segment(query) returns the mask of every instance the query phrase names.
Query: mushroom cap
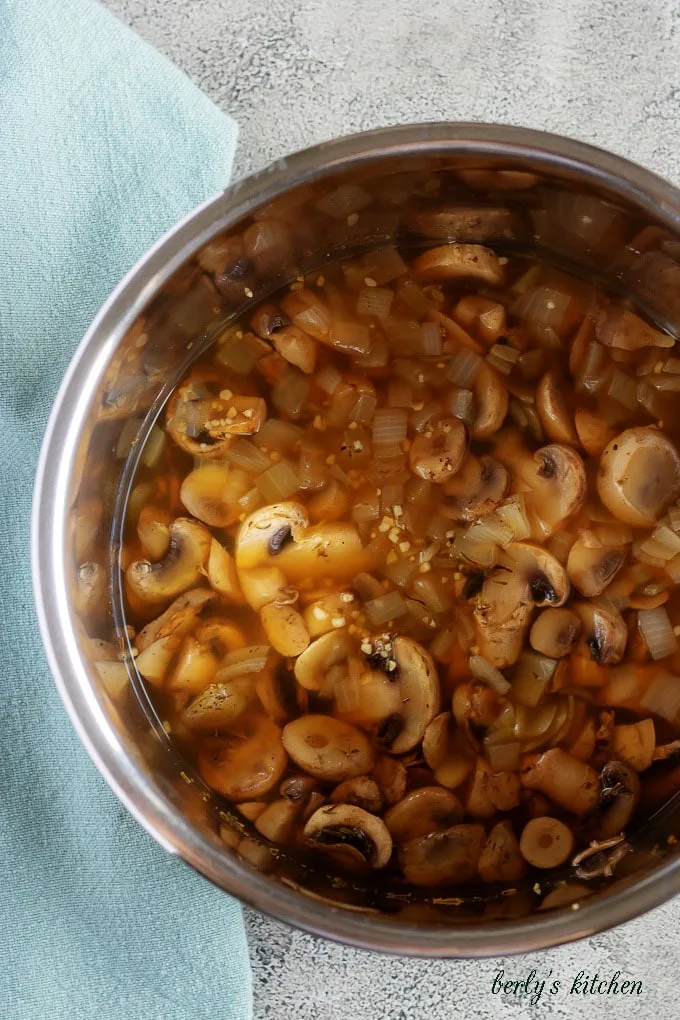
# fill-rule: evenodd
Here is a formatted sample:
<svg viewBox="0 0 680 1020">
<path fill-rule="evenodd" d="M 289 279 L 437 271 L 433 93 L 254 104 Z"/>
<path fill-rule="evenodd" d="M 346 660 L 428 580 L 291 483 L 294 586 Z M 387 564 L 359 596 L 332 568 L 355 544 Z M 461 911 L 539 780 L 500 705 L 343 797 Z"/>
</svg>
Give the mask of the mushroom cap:
<svg viewBox="0 0 680 1020">
<path fill-rule="evenodd" d="M 620 662 L 625 652 L 628 636 L 626 625 L 620 613 L 612 606 L 593 601 L 573 603 L 572 608 L 581 621 L 582 627 L 581 644 L 585 645 L 584 652 L 589 653 L 594 661 L 599 665 L 614 665 Z"/>
<path fill-rule="evenodd" d="M 565 384 L 558 368 L 551 368 L 542 377 L 536 389 L 535 405 L 541 425 L 546 436 L 554 443 L 578 446 L 579 439 L 575 426 L 573 416 L 569 411 L 565 397 Z"/>
<path fill-rule="evenodd" d="M 597 489 L 603 504 L 620 520 L 633 526 L 644 527 L 654 525 L 663 514 L 666 508 L 680 493 L 680 456 L 670 439 L 657 428 L 647 426 L 628 429 L 611 441 L 602 454 L 597 479 Z"/>
<path fill-rule="evenodd" d="M 252 487 L 252 479 L 243 472 L 236 469 L 230 469 L 225 463 L 211 462 L 197 467 L 185 476 L 180 489 L 180 500 L 191 515 L 206 524 L 216 527 L 226 527 L 238 520 L 240 509 L 236 501 Z M 231 503 L 227 496 L 233 497 Z"/>
<path fill-rule="evenodd" d="M 561 658 L 567 655 L 572 651 L 581 631 L 581 623 L 579 617 L 568 608 L 547 608 L 542 611 L 533 624 L 530 634 L 530 645 L 538 652 L 551 658 Z"/>
<path fill-rule="evenodd" d="M 381 819 L 361 808 L 351 804 L 340 803 L 320 807 L 308 820 L 304 828 L 304 836 L 309 845 L 315 848 L 332 850 L 337 858 L 342 859 L 342 854 L 336 854 L 335 851 L 350 850 L 349 861 L 353 863 L 357 859 L 357 855 L 373 869 L 382 868 L 388 863 L 392 853 L 392 838 L 386 825 Z"/>
<path fill-rule="evenodd" d="M 513 664 L 520 654 L 533 610 L 531 594 L 526 578 L 518 572 L 498 570 L 486 578 L 476 599 L 474 618 L 480 653 L 489 664 L 500 669 Z"/>
<path fill-rule="evenodd" d="M 133 562 L 126 570 L 126 580 L 131 589 L 140 599 L 150 602 L 163 602 L 172 599 L 198 584 L 203 578 L 202 570 L 209 556 L 212 536 L 204 526 L 189 518 L 177 518 L 170 526 L 170 544 L 165 557 L 158 562 L 140 561 Z"/>
<path fill-rule="evenodd" d="M 316 779 L 337 783 L 370 772 L 374 761 L 374 752 L 365 733 L 348 723 L 330 716 L 313 714 L 302 716 L 286 725 L 282 737 L 285 750 L 298 767 Z"/>
<path fill-rule="evenodd" d="M 269 718 L 257 716 L 250 719 L 237 727 L 224 740 L 204 745 L 199 752 L 198 762 L 200 773 L 208 785 L 234 802 L 253 800 L 267 794 L 280 782 L 288 763 L 281 739 L 281 730 Z"/>
<path fill-rule="evenodd" d="M 340 629 L 327 632 L 314 640 L 308 646 L 297 658 L 294 667 L 295 678 L 300 685 L 307 690 L 314 691 L 321 691 L 324 687 L 327 673 L 334 666 L 345 662 L 352 651 L 353 643 L 346 629 Z"/>
<path fill-rule="evenodd" d="M 383 795 L 375 779 L 370 776 L 361 776 L 346 780 L 334 789 L 329 799 L 333 803 L 339 803 L 355 805 L 373 814 L 379 813 L 383 807 Z"/>
<path fill-rule="evenodd" d="M 626 548 L 604 546 L 596 540 L 595 536 L 589 532 L 582 532 L 571 547 L 568 555 L 566 569 L 570 580 L 579 593 L 587 597 L 593 597 L 601 595 L 623 565 L 626 558 Z"/>
<path fill-rule="evenodd" d="M 463 808 L 457 796 L 452 791 L 439 786 L 428 786 L 413 790 L 385 813 L 384 820 L 395 842 L 403 843 L 432 832 L 443 830 L 462 821 L 464 813 Z"/>
<path fill-rule="evenodd" d="M 509 821 L 502 821 L 493 826 L 485 843 L 480 856 L 478 868 L 480 876 L 485 883 L 510 883 L 520 881 L 525 875 L 527 871 L 526 865 L 520 851 L 519 844 Z"/>
<path fill-rule="evenodd" d="M 399 636 L 393 640 L 393 656 L 397 664 L 396 678 L 403 707 L 398 717 L 400 724 L 399 732 L 389 744 L 388 748 L 392 754 L 402 754 L 413 749 L 422 740 L 426 727 L 438 712 L 440 703 L 440 690 L 438 673 L 431 656 L 419 643 L 409 637 Z"/>
<path fill-rule="evenodd" d="M 605 346 L 628 351 L 633 351 L 649 347 L 672 348 L 675 342 L 674 338 L 668 334 L 656 330 L 630 310 L 614 307 L 610 307 L 600 312 L 596 326 L 596 332 L 597 340 Z"/>
<path fill-rule="evenodd" d="M 522 541 L 508 544 L 505 551 L 528 584 L 531 598 L 535 605 L 558 607 L 563 605 L 569 596 L 570 586 L 566 571 L 558 559 L 546 549 L 532 542 Z"/>
<path fill-rule="evenodd" d="M 238 570 L 246 570 L 270 563 L 273 558 L 279 555 L 287 543 L 297 541 L 309 524 L 307 513 L 302 504 L 291 502 L 282 502 L 263 507 L 255 511 L 244 520 L 239 529 L 235 544 L 235 559 Z"/>
<path fill-rule="evenodd" d="M 506 468 L 498 461 L 491 457 L 485 456 L 478 458 L 469 456 L 456 474 L 443 485 L 444 501 L 443 512 L 454 519 L 469 522 L 473 521 L 496 508 L 502 501 L 508 489 L 509 477 Z"/>
<path fill-rule="evenodd" d="M 433 282 L 464 278 L 474 278 L 493 285 L 501 285 L 504 280 L 504 268 L 495 252 L 491 249 L 477 244 L 452 243 L 428 249 L 414 259 L 411 269 L 413 276 L 421 282 Z"/>
<path fill-rule="evenodd" d="M 407 881 L 417 886 L 435 886 L 445 884 L 461 883 L 474 878 L 485 839 L 485 831 L 483 826 L 478 824 L 461 824 L 411 840 L 402 847 L 399 855 L 402 870 Z"/>
<path fill-rule="evenodd" d="M 480 361 L 473 383 L 476 409 L 475 418 L 470 427 L 470 433 L 473 439 L 479 440 L 488 438 L 500 429 L 507 414 L 509 405 L 509 395 L 507 386 L 502 376 L 484 361 Z"/>
<path fill-rule="evenodd" d="M 610 761 L 603 768 L 600 774 L 601 794 L 600 799 L 604 809 L 597 827 L 597 839 L 606 840 L 622 832 L 630 822 L 640 798 L 640 780 L 637 774 L 629 764 L 621 761 Z"/>
<path fill-rule="evenodd" d="M 534 477 L 529 481 L 533 491 L 532 505 L 547 533 L 551 533 L 557 525 L 566 520 L 581 509 L 585 500 L 587 489 L 585 469 L 581 457 L 569 447 L 559 444 L 553 444 L 540 448 L 534 455 Z"/>
<path fill-rule="evenodd" d="M 139 653 L 159 639 L 171 635 L 180 637 L 186 635 L 192 628 L 198 615 L 205 606 L 216 599 L 216 594 L 208 588 L 198 587 L 179 595 L 165 611 L 145 626 L 137 635 L 135 639 L 135 645 Z"/>
<path fill-rule="evenodd" d="M 409 466 L 414 473 L 425 480 L 440 484 L 450 479 L 459 469 L 465 457 L 467 446 L 467 436 L 465 426 L 458 418 L 446 418 L 436 423 L 431 430 L 431 434 L 418 436 L 412 441 L 409 451 Z"/>
</svg>

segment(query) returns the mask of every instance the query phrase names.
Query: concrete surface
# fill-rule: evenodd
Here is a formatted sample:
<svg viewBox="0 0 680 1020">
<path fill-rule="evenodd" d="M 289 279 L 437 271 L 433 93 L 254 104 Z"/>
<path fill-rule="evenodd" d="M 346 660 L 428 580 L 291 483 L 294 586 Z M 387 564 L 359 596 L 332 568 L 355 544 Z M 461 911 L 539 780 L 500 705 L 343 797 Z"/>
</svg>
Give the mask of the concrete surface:
<svg viewBox="0 0 680 1020">
<path fill-rule="evenodd" d="M 680 112 L 680 3 L 676 0 L 434 0 L 424 4 L 414 0 L 104 0 L 111 9 L 181 66 L 212 98 L 239 121 L 241 131 L 236 173 L 242 175 L 294 150 L 342 133 L 407 120 L 462 119 L 501 121 L 556 131 L 607 147 L 680 182 L 680 151 L 676 133 Z M 680 957 L 676 933 L 680 920 L 679 900 L 613 932 L 551 952 L 504 961 L 428 962 L 375 956 L 320 942 L 251 913 L 247 915 L 255 984 L 255 1020 L 470 1020 L 497 1016 L 603 1020 L 611 1009 L 621 1018 L 668 1020 L 677 1016 L 675 973 Z M 641 997 L 568 994 L 580 970 L 609 977 L 617 970 L 644 983 Z M 501 967 L 507 978 L 524 979 L 533 967 L 541 978 L 562 980 L 558 993 L 550 997 L 547 984 L 538 1005 L 531 1005 L 526 996 L 493 995 L 492 982 Z"/>
</svg>

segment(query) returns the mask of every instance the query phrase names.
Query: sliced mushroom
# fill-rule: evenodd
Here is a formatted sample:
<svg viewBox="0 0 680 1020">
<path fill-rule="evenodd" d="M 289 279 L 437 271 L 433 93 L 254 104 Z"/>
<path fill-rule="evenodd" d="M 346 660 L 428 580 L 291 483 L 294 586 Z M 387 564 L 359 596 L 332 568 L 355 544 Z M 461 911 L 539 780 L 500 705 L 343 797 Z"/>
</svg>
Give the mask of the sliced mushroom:
<svg viewBox="0 0 680 1020">
<path fill-rule="evenodd" d="M 235 559 L 238 570 L 250 570 L 259 566 L 271 564 L 273 558 L 279 557 L 288 544 L 298 541 L 310 522 L 305 509 L 300 503 L 286 502 L 266 506 L 255 511 L 242 523 L 237 536 L 235 547 Z"/>
<path fill-rule="evenodd" d="M 341 720 L 328 716 L 311 714 L 301 717 L 287 724 L 283 731 L 283 746 L 294 762 L 304 771 L 316 779 L 338 783 L 351 778 L 367 774 L 373 766 L 374 754 L 367 736 L 359 729 Z"/>
<path fill-rule="evenodd" d="M 281 605 L 274 602 L 262 607 L 259 615 L 268 640 L 274 649 L 281 655 L 285 657 L 292 657 L 300 655 L 309 645 L 310 637 L 302 615 L 291 605 Z"/>
<path fill-rule="evenodd" d="M 549 535 L 562 523 L 579 511 L 584 504 L 587 488 L 584 465 L 579 455 L 567 446 L 553 444 L 539 449 L 534 456 L 532 476 L 529 481 L 532 491 L 530 500 L 532 508 L 542 523 L 545 534 Z"/>
<path fill-rule="evenodd" d="M 608 444 L 614 439 L 614 434 L 609 424 L 603 418 L 586 408 L 578 407 L 574 414 L 574 423 L 580 444 L 589 455 L 599 458 Z"/>
<path fill-rule="evenodd" d="M 572 757 L 559 748 L 554 748 L 537 755 L 527 755 L 520 773 L 520 781 L 524 787 L 543 793 L 559 806 L 577 815 L 585 814 L 595 808 L 599 801 L 599 791 L 598 774 L 592 767 Z"/>
<path fill-rule="evenodd" d="M 183 640 L 175 666 L 167 682 L 168 691 L 189 695 L 198 694 L 206 689 L 217 677 L 220 662 L 211 649 L 200 642 L 193 636 L 187 636 Z"/>
<path fill-rule="evenodd" d="M 631 845 L 625 841 L 623 835 L 619 834 L 613 838 L 600 841 L 592 841 L 589 847 L 574 857 L 572 863 L 577 877 L 586 880 L 591 880 L 603 877 L 611 878 L 619 862 L 633 849 Z"/>
<path fill-rule="evenodd" d="M 668 505 L 680 495 L 680 456 L 670 439 L 658 429 L 650 426 L 628 429 L 611 441 L 602 454 L 597 480 L 598 493 L 603 503 L 618 519 L 634 526 L 642 527 L 654 525 L 663 514 Z"/>
<path fill-rule="evenodd" d="M 633 723 L 614 726 L 611 743 L 611 751 L 616 759 L 623 762 L 639 773 L 650 767 L 655 756 L 655 749 L 656 739 L 654 722 L 650 717 Z"/>
<path fill-rule="evenodd" d="M 438 484 L 448 481 L 459 469 L 465 456 L 467 443 L 465 426 L 457 418 L 446 418 L 438 422 L 423 435 L 419 435 L 412 441 L 409 451 L 409 466 L 414 473 L 425 480 Z"/>
<path fill-rule="evenodd" d="M 574 586 L 583 596 L 592 597 L 601 595 L 622 567 L 626 557 L 626 549 L 602 545 L 592 531 L 582 531 L 569 551 L 567 562 L 567 575 Z"/>
<path fill-rule="evenodd" d="M 570 585 L 564 568 L 558 559 L 546 549 L 527 541 L 509 543 L 506 549 L 506 553 L 515 566 L 516 570 L 526 582 L 529 588 L 531 598 L 535 605 L 558 607 L 565 603 L 570 593 Z"/>
<path fill-rule="evenodd" d="M 226 527 L 236 522 L 242 510 L 237 501 L 253 487 L 252 478 L 242 471 L 228 468 L 225 464 L 219 463 L 202 464 L 186 475 L 180 489 L 180 500 L 192 516 L 213 527 Z"/>
<path fill-rule="evenodd" d="M 431 248 L 419 255 L 412 263 L 411 270 L 415 278 L 424 282 L 434 282 L 465 278 L 474 278 L 497 287 L 504 282 L 504 268 L 495 252 L 489 248 L 474 244 L 452 243 L 447 245 Z"/>
<path fill-rule="evenodd" d="M 287 757 L 281 741 L 281 730 L 270 720 L 265 717 L 255 717 L 237 728 L 224 739 L 204 744 L 199 752 L 198 761 L 200 772 L 207 784 L 234 802 L 253 800 L 267 794 L 280 782 L 287 765 Z"/>
<path fill-rule="evenodd" d="M 609 307 L 601 312 L 596 323 L 596 332 L 597 340 L 605 346 L 627 351 L 636 351 L 646 347 L 671 348 L 675 342 L 674 338 L 668 334 L 659 332 L 630 310 L 613 307 Z"/>
<path fill-rule="evenodd" d="M 295 826 L 303 806 L 286 798 L 280 798 L 266 805 L 254 823 L 256 829 L 265 839 L 278 844 L 285 844 L 291 841 L 294 833 Z"/>
<path fill-rule="evenodd" d="M 217 730 L 231 727 L 231 724 L 243 714 L 252 700 L 252 688 L 237 679 L 228 683 L 211 684 L 186 708 L 182 715 L 182 721 L 186 727 L 192 730 Z"/>
<path fill-rule="evenodd" d="M 235 395 L 228 389 L 219 389 L 220 381 L 206 373 L 202 375 L 197 373 L 175 391 L 168 404 L 166 417 L 167 429 L 175 443 L 193 456 L 205 459 L 221 459 L 237 435 L 253 435 L 259 430 L 266 419 L 267 409 L 263 397 Z M 262 344 L 263 354 L 270 350 L 266 344 Z M 254 343 L 262 343 L 251 334 Z M 211 392 L 217 387 L 218 394 Z"/>
<path fill-rule="evenodd" d="M 409 219 L 409 226 L 418 233 L 431 239 L 472 242 L 483 242 L 494 238 L 511 236 L 512 228 L 512 212 L 507 208 L 452 206 L 442 208 L 424 209 L 417 212 Z"/>
<path fill-rule="evenodd" d="M 433 771 L 435 780 L 442 786 L 450 790 L 455 789 L 461 785 L 473 768 L 473 760 L 468 747 L 462 747 L 450 712 L 442 712 L 431 721 L 425 731 L 422 742 L 423 754 L 428 765 Z M 468 732 L 465 724 L 469 724 L 468 717 L 461 726 L 463 732 Z"/>
<path fill-rule="evenodd" d="M 388 863 L 392 853 L 392 838 L 384 822 L 380 819 L 359 807 L 349 804 L 334 804 L 322 807 L 314 813 L 305 825 L 304 835 L 309 845 L 315 848 L 331 851 L 334 858 L 345 863 L 353 864 L 358 863 L 365 864 L 374 869 L 380 869 Z"/>
<path fill-rule="evenodd" d="M 387 805 L 393 805 L 399 802 L 404 796 L 406 792 L 407 778 L 406 769 L 402 761 L 385 754 L 375 762 L 372 772 L 379 786 Z"/>
<path fill-rule="evenodd" d="M 513 883 L 518 882 L 527 874 L 527 867 L 520 851 L 520 847 L 511 825 L 508 821 L 502 821 L 493 826 L 485 843 L 479 859 L 478 868 L 481 879 L 486 883 Z"/>
<path fill-rule="evenodd" d="M 204 526 L 188 518 L 177 518 L 170 527 L 170 545 L 164 558 L 158 562 L 138 561 L 131 564 L 126 571 L 126 581 L 135 595 L 144 601 L 160 603 L 172 599 L 199 583 L 202 578 L 202 572 L 208 558 L 212 537 Z"/>
<path fill-rule="evenodd" d="M 589 653 L 594 662 L 601 666 L 614 665 L 620 662 L 623 657 L 626 648 L 628 633 L 625 623 L 619 612 L 612 606 L 591 601 L 574 603 L 572 608 L 581 621 L 582 629 L 580 643 L 583 647 L 583 655 Z"/>
<path fill-rule="evenodd" d="M 578 446 L 579 440 L 572 415 L 568 408 L 565 396 L 565 384 L 558 369 L 552 368 L 541 378 L 536 391 L 536 409 L 544 432 L 548 439 L 555 443 Z"/>
<path fill-rule="evenodd" d="M 398 686 L 402 709 L 394 718 L 396 732 L 393 739 L 383 741 L 392 754 L 403 754 L 413 749 L 422 739 L 427 726 L 438 712 L 440 703 L 440 693 L 438 673 L 431 656 L 417 641 L 405 636 L 399 636 L 392 641 L 393 658 L 397 665 L 395 682 Z"/>
<path fill-rule="evenodd" d="M 402 847 L 399 854 L 400 863 L 406 880 L 415 886 L 433 886 L 466 882 L 475 877 L 479 860 L 485 840 L 484 826 L 477 824 L 463 824 L 453 826 L 440 832 L 436 832 L 413 839 Z"/>
<path fill-rule="evenodd" d="M 574 842 L 573 833 L 564 823 L 557 819 L 549 816 L 543 816 L 529 821 L 523 829 L 519 843 L 521 854 L 528 863 L 537 868 L 546 869 L 557 867 L 565 862 L 572 853 Z"/>
<path fill-rule="evenodd" d="M 476 600 L 474 619 L 480 653 L 490 665 L 500 669 L 513 664 L 520 655 L 533 610 L 533 602 L 528 582 L 517 572 L 497 570 L 486 579 Z"/>
<path fill-rule="evenodd" d="M 321 691 L 325 689 L 327 675 L 332 668 L 346 662 L 355 645 L 346 629 L 330 631 L 317 638 L 299 655 L 294 666 L 296 680 L 304 689 L 312 691 Z"/>
<path fill-rule="evenodd" d="M 181 637 L 187 634 L 193 627 L 199 614 L 204 607 L 215 600 L 217 594 L 206 588 L 199 587 L 191 590 L 181 595 L 161 614 L 143 628 L 137 635 L 135 639 L 136 648 L 141 652 L 159 639 L 172 635 Z"/>
<path fill-rule="evenodd" d="M 605 765 L 600 774 L 601 791 L 600 802 L 603 808 L 597 828 L 596 839 L 605 840 L 623 832 L 630 822 L 640 797 L 640 781 L 636 772 L 626 763 L 619 761 L 611 761 Z"/>
<path fill-rule="evenodd" d="M 530 634 L 530 645 L 538 652 L 553 659 L 565 657 L 572 651 L 578 639 L 581 629 L 581 623 L 577 615 L 568 608 L 549 608 L 543 610 L 533 624 Z"/>
<path fill-rule="evenodd" d="M 280 605 L 292 604 L 297 600 L 298 592 L 288 584 L 285 575 L 277 566 L 263 566 L 247 570 L 237 571 L 240 587 L 246 601 L 252 609 L 259 611 L 271 603 L 276 603 Z"/>
<path fill-rule="evenodd" d="M 501 375 L 484 361 L 480 361 L 473 383 L 475 399 L 475 417 L 470 427 L 471 438 L 478 440 L 486 439 L 497 432 L 501 427 L 508 412 L 509 400 L 508 388 Z"/>
<path fill-rule="evenodd" d="M 158 507 L 148 504 L 140 511 L 137 522 L 137 533 L 145 553 L 153 560 L 160 560 L 166 555 L 170 541 L 170 517 L 167 512 Z"/>
<path fill-rule="evenodd" d="M 508 489 L 509 477 L 506 468 L 498 461 L 485 455 L 478 459 L 469 455 L 457 473 L 443 485 L 444 500 L 443 511 L 446 515 L 456 520 L 471 522 L 495 509 L 502 501 Z"/>
<path fill-rule="evenodd" d="M 451 791 L 438 786 L 425 786 L 412 791 L 385 813 L 385 822 L 394 840 L 400 844 L 435 831 L 441 831 L 462 821 L 464 812 L 459 800 Z"/>
<path fill-rule="evenodd" d="M 383 796 L 376 780 L 368 776 L 361 776 L 346 780 L 334 789 L 329 799 L 333 803 L 343 803 L 357 806 L 373 814 L 377 814 L 383 809 Z"/>
</svg>

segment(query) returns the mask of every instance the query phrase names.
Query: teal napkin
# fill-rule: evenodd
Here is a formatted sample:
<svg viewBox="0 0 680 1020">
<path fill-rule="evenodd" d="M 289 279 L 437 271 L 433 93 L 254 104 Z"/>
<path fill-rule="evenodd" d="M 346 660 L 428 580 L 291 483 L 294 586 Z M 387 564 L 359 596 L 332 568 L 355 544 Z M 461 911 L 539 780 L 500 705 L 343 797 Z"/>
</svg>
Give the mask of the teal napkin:
<svg viewBox="0 0 680 1020">
<path fill-rule="evenodd" d="M 237 128 L 173 66 L 90 0 L 0 0 L 0 981 L 1 1020 L 246 1020 L 251 1014 L 250 972 L 240 907 L 154 843 L 119 804 L 88 759 L 66 717 L 44 659 L 35 622 L 29 576 L 29 523 L 32 483 L 39 444 L 58 383 L 83 332 L 107 294 L 154 240 L 192 207 L 228 183 Z"/>
</svg>

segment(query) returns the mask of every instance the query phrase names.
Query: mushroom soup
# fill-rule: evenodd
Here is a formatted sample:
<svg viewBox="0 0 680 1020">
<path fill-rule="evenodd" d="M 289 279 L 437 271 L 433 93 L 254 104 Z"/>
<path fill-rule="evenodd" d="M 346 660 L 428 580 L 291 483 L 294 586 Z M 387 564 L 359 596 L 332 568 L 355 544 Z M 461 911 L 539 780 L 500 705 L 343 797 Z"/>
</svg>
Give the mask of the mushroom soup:
<svg viewBox="0 0 680 1020">
<path fill-rule="evenodd" d="M 128 624 L 133 628 L 136 665 L 172 735 L 209 787 L 237 807 L 255 835 L 324 868 L 357 875 L 381 869 L 387 880 L 419 888 L 532 881 L 547 869 L 569 868 L 582 880 L 610 874 L 628 852 L 627 834 L 680 786 L 680 653 L 675 632 L 680 632 L 680 416 L 676 410 L 680 371 L 673 338 L 644 321 L 625 301 L 550 266 L 478 245 L 433 242 L 427 250 L 384 248 L 297 279 L 222 333 L 178 386 L 147 443 L 129 503 L 122 560 Z M 245 286 L 238 238 L 210 244 L 201 257 L 220 291 Z M 442 237 L 441 213 L 423 214 L 417 228 L 425 237 Z"/>
</svg>

